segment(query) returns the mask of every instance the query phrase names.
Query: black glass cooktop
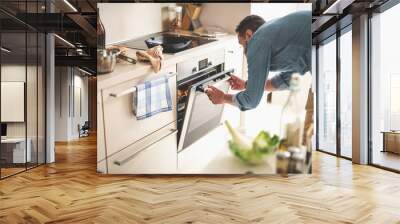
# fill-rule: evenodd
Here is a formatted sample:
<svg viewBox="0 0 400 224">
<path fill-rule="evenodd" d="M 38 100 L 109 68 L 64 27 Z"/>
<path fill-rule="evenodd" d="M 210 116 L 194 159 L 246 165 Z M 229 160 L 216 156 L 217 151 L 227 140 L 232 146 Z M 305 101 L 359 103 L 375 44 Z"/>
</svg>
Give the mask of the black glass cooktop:
<svg viewBox="0 0 400 224">
<path fill-rule="evenodd" d="M 145 41 L 151 39 L 151 38 L 162 39 L 180 39 L 185 40 L 189 39 L 191 40 L 190 44 L 183 48 L 179 49 L 173 49 L 165 48 L 164 46 L 164 50 L 163 53 L 172 54 L 173 54 L 189 49 L 202 45 L 215 41 L 216 41 L 216 39 L 201 37 L 182 35 L 177 35 L 179 34 L 160 32 L 162 33 L 157 33 L 145 36 L 135 39 L 123 42 L 117 45 L 122 46 L 134 49 L 142 50 L 146 50 L 149 48 L 148 47 Z"/>
</svg>

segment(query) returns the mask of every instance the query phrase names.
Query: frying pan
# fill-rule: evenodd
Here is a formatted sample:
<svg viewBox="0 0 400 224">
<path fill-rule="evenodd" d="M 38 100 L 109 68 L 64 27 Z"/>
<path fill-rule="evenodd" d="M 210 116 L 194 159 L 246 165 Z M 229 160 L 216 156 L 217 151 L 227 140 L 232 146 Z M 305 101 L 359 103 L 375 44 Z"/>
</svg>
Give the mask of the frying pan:
<svg viewBox="0 0 400 224">
<path fill-rule="evenodd" d="M 192 40 L 186 37 L 182 36 L 172 36 L 164 35 L 162 36 L 152 37 L 148 39 L 144 40 L 148 48 L 151 48 L 155 46 L 160 45 L 162 46 L 165 53 L 175 53 L 186 48 L 187 47 L 191 44 Z"/>
</svg>

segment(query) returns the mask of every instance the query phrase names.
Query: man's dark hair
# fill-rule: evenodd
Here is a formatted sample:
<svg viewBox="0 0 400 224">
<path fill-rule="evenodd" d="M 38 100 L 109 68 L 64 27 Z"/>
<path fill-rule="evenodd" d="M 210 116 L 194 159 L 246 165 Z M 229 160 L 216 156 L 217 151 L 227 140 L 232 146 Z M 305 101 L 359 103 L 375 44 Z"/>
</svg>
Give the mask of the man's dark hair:
<svg viewBox="0 0 400 224">
<path fill-rule="evenodd" d="M 246 16 L 237 26 L 235 32 L 242 36 L 244 35 L 247 29 L 249 29 L 253 31 L 253 33 L 262 25 L 266 22 L 265 21 L 262 17 L 255 15 L 248 15 L 250 16 Z"/>
</svg>

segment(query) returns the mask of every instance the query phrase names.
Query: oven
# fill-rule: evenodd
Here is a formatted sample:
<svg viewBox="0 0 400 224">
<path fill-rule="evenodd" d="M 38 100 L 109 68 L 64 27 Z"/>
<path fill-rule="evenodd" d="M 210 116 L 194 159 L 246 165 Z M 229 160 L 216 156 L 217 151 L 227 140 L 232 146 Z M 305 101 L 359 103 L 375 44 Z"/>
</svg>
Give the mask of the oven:
<svg viewBox="0 0 400 224">
<path fill-rule="evenodd" d="M 208 98 L 205 91 L 210 84 L 227 93 L 229 86 L 228 80 L 233 70 L 224 71 L 224 51 L 221 50 L 179 64 L 177 66 L 177 117 L 178 139 L 178 153 L 205 135 L 214 128 L 220 125 L 222 113 L 225 105 L 214 105 Z"/>
</svg>

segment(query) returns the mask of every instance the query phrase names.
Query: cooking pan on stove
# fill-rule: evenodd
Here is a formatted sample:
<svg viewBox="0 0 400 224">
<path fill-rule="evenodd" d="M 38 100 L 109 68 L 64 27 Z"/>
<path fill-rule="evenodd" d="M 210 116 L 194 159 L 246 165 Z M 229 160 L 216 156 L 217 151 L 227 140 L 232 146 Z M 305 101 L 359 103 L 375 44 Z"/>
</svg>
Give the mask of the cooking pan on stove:
<svg viewBox="0 0 400 224">
<path fill-rule="evenodd" d="M 151 38 L 145 40 L 145 42 L 148 48 L 152 48 L 152 47 L 160 45 L 163 47 L 163 51 L 166 53 L 175 53 L 180 51 L 186 48 L 190 45 L 192 41 L 190 38 L 182 36 L 168 36 L 164 35 L 164 36 L 151 37 Z"/>
</svg>

